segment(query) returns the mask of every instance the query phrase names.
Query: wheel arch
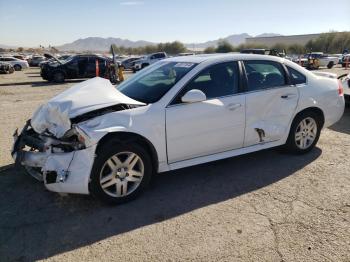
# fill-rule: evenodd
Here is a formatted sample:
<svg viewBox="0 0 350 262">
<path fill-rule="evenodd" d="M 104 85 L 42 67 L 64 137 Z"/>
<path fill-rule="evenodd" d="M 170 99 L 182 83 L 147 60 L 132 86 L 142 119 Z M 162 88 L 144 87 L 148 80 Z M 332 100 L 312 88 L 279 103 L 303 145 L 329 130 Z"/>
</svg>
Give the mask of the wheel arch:
<svg viewBox="0 0 350 262">
<path fill-rule="evenodd" d="M 154 146 L 148 139 L 143 136 L 136 133 L 124 131 L 120 132 L 112 132 L 107 134 L 103 137 L 102 137 L 98 143 L 96 150 L 97 153 L 101 147 L 107 142 L 112 140 L 117 141 L 121 143 L 126 143 L 135 142 L 144 147 L 151 157 L 152 165 L 154 169 L 155 172 L 158 172 L 159 165 L 157 152 Z"/>
<path fill-rule="evenodd" d="M 294 119 L 300 115 L 305 113 L 308 112 L 313 112 L 319 115 L 320 116 L 321 124 L 321 129 L 323 128 L 325 121 L 325 116 L 323 110 L 318 107 L 309 107 L 305 108 L 300 111 L 294 116 L 293 120 L 294 122 Z"/>
<path fill-rule="evenodd" d="M 55 73 L 59 72 L 62 73 L 66 78 L 67 74 L 65 71 L 65 70 L 60 69 L 56 69 L 52 71 L 52 77 Z"/>
</svg>

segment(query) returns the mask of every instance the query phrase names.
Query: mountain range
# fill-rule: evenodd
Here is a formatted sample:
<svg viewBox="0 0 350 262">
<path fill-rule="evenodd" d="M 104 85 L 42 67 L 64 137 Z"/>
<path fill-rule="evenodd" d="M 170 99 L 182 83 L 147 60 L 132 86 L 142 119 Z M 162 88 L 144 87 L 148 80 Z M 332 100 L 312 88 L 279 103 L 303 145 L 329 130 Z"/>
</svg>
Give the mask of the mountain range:
<svg viewBox="0 0 350 262">
<path fill-rule="evenodd" d="M 62 51 L 108 51 L 110 47 L 113 43 L 117 46 L 132 47 L 140 47 L 148 45 L 155 45 L 158 43 L 143 40 L 137 41 L 133 41 L 126 39 L 116 38 L 108 37 L 110 38 L 94 37 L 87 37 L 89 38 L 79 39 L 71 43 L 68 43 L 60 46 L 56 46 L 56 48 Z M 235 34 L 222 38 L 201 43 L 187 43 L 184 45 L 188 48 L 204 49 L 210 46 L 217 46 L 218 42 L 224 40 L 228 42 L 233 45 L 238 45 L 244 43 L 246 38 L 254 37 L 253 36 L 246 33 L 240 34 Z M 263 37 L 280 36 L 280 34 L 270 33 L 264 33 L 255 37 Z"/>
<path fill-rule="evenodd" d="M 136 41 L 132 41 L 127 39 L 108 37 L 109 38 L 95 37 L 88 37 L 76 40 L 71 43 L 64 44 L 59 46 L 55 46 L 58 50 L 63 51 L 74 51 L 78 52 L 85 51 L 101 51 L 103 52 L 108 51 L 111 45 L 114 44 L 117 46 L 132 47 L 140 47 L 148 45 L 155 45 L 158 43 L 147 41 L 142 40 Z M 240 34 L 235 34 L 222 38 L 201 43 L 185 43 L 185 46 L 190 49 L 202 49 L 206 48 L 210 46 L 217 46 L 218 42 L 224 40 L 235 46 L 240 44 L 245 43 L 246 38 L 254 37 L 245 33 Z M 263 37 L 280 36 L 280 34 L 270 33 L 266 33 L 255 36 L 256 37 Z M 18 48 L 15 46 L 1 45 L 0 43 L 0 48 Z"/>
</svg>

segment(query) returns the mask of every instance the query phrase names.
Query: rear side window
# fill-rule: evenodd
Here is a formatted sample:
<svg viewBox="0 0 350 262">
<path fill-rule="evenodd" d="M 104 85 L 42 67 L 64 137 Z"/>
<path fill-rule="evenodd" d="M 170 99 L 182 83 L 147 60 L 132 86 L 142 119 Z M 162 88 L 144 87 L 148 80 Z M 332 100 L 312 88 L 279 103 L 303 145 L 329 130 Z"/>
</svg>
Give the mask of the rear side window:
<svg viewBox="0 0 350 262">
<path fill-rule="evenodd" d="M 154 58 L 158 59 L 159 58 L 164 58 L 165 56 L 165 54 L 163 53 L 158 53 L 154 55 Z"/>
<path fill-rule="evenodd" d="M 288 66 L 287 67 L 287 68 L 290 74 L 290 76 L 292 80 L 293 84 L 297 85 L 298 84 L 302 84 L 306 83 L 306 79 L 305 75 L 304 75 L 298 71 Z"/>
<path fill-rule="evenodd" d="M 260 90 L 277 87 L 286 85 L 286 81 L 285 72 L 281 64 L 271 61 L 255 60 L 257 61 L 245 61 L 244 63 L 248 81 L 248 91 L 253 91 Z"/>
</svg>

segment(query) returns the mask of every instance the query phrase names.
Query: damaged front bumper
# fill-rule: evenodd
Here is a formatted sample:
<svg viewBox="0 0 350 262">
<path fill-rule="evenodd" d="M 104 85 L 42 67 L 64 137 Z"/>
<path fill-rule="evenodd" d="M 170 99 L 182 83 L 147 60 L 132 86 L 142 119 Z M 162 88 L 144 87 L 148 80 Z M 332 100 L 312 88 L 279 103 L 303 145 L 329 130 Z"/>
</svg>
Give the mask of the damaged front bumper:
<svg viewBox="0 0 350 262">
<path fill-rule="evenodd" d="M 96 145 L 82 146 L 76 141 L 67 141 L 59 140 L 51 136 L 38 134 L 30 127 L 30 121 L 28 121 L 22 131 L 18 135 L 17 129 L 14 135 L 14 145 L 11 154 L 15 162 L 16 166 L 23 165 L 28 173 L 37 179 L 44 182 L 47 189 L 51 191 L 63 193 L 68 193 L 89 194 L 88 186 L 95 153 Z"/>
</svg>

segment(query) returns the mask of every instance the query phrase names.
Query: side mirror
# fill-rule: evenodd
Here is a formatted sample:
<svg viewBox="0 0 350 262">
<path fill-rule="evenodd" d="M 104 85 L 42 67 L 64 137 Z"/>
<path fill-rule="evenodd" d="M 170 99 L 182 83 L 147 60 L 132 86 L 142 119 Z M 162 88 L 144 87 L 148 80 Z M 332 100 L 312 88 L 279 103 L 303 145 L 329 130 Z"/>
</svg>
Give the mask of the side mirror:
<svg viewBox="0 0 350 262">
<path fill-rule="evenodd" d="M 205 101 L 206 99 L 206 95 L 201 91 L 197 89 L 193 89 L 189 91 L 181 98 L 181 100 L 182 102 L 187 103 L 191 103 Z"/>
</svg>

